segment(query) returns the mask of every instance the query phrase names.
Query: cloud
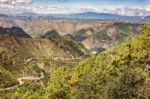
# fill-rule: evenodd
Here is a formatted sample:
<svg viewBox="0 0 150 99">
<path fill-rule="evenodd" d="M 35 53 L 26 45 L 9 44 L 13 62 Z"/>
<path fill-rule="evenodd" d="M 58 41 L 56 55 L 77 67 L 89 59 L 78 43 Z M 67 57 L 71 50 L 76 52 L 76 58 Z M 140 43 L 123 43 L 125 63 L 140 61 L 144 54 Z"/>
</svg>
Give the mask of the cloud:
<svg viewBox="0 0 150 99">
<path fill-rule="evenodd" d="M 143 7 L 123 7 L 115 6 L 117 7 L 111 6 L 89 6 L 91 5 L 87 6 L 75 5 L 74 6 L 66 5 L 56 6 L 58 5 L 53 6 L 35 5 L 29 4 L 33 1 L 31 0 L 0 0 L 0 12 L 3 13 L 19 13 L 26 12 L 31 13 L 48 14 L 65 14 L 76 13 L 87 12 L 92 11 L 90 12 L 107 13 L 116 14 L 120 15 L 133 16 L 145 16 L 150 15 L 150 5 Z M 62 1 L 64 0 L 60 0 Z"/>
<path fill-rule="evenodd" d="M 12 4 L 10 5 L 19 4 L 28 4 L 32 2 L 32 0 L 0 0 L 0 3 L 3 4 Z"/>
<path fill-rule="evenodd" d="M 144 7 L 114 7 L 110 6 L 104 7 L 99 7 L 85 6 L 87 7 L 79 6 L 71 6 L 73 7 L 65 6 L 35 6 L 37 7 L 33 7 L 32 11 L 38 13 L 42 13 L 47 14 L 49 13 L 54 14 L 52 13 L 57 14 L 65 14 L 63 13 L 67 14 L 74 13 L 87 12 L 92 11 L 90 12 L 104 13 L 108 13 L 121 15 L 132 16 L 145 16 L 150 15 L 150 6 Z"/>
<path fill-rule="evenodd" d="M 138 7 L 134 8 L 136 7 L 132 8 L 126 7 L 124 10 L 124 15 L 127 15 L 125 14 L 130 15 L 141 16 L 150 15 L 150 10 L 143 8 Z"/>
</svg>

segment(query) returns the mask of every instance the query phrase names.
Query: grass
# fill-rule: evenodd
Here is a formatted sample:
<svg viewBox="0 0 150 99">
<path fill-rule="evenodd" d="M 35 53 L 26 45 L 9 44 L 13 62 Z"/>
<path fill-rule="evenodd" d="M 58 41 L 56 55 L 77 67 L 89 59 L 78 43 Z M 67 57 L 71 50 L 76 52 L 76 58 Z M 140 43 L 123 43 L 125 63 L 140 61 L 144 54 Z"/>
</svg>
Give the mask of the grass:
<svg viewBox="0 0 150 99">
<path fill-rule="evenodd" d="M 98 33 L 92 36 L 94 36 L 94 39 L 105 40 L 110 40 L 112 39 L 108 36 L 106 31 L 103 31 Z"/>
<path fill-rule="evenodd" d="M 11 86 L 17 84 L 17 82 L 14 76 L 8 71 L 1 66 L 0 67 L 0 88 L 10 87 Z"/>
</svg>

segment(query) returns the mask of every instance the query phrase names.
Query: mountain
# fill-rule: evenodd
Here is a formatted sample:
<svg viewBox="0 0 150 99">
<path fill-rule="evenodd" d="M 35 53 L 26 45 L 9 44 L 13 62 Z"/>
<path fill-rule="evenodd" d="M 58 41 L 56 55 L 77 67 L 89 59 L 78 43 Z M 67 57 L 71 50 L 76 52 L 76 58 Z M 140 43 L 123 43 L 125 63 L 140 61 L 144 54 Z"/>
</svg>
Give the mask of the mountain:
<svg viewBox="0 0 150 99">
<path fill-rule="evenodd" d="M 31 38 L 31 36 L 30 36 L 26 33 L 20 28 L 18 27 L 4 28 L 0 27 L 0 34 L 7 34 L 18 37 L 27 38 Z"/>
<path fill-rule="evenodd" d="M 13 16 L 24 16 L 28 17 L 37 16 L 41 14 L 31 13 L 20 13 L 18 14 L 13 14 Z"/>
<path fill-rule="evenodd" d="M 39 75 L 40 71 L 47 72 L 51 67 L 56 66 L 60 66 L 64 64 L 66 65 L 70 65 L 75 63 L 77 62 L 71 62 L 69 61 L 74 61 L 75 59 L 84 55 L 84 52 L 80 49 L 83 49 L 75 43 L 73 42 L 68 41 L 58 35 L 54 38 L 52 37 L 51 39 L 50 37 L 37 39 L 27 38 L 14 37 L 13 35 L 5 34 L 0 34 L 0 89 L 6 87 L 14 86 L 14 85 L 18 84 L 18 82 L 17 78 L 23 75 L 28 75 L 35 76 Z"/>
<path fill-rule="evenodd" d="M 69 18 L 69 20 L 65 18 L 53 19 L 49 16 L 45 16 L 43 17 L 31 14 L 20 16 L 7 16 L 9 17 L 0 16 L 0 98 L 9 98 L 38 99 L 36 98 L 45 99 L 113 99 L 118 99 L 118 97 L 122 99 L 146 99 L 150 94 L 149 75 L 150 55 L 150 36 L 149 32 L 150 26 L 146 25 L 141 29 L 144 24 L 133 22 L 120 22 L 112 20 L 110 18 L 123 18 L 124 21 L 124 17 L 111 14 L 87 12 L 89 13 L 80 13 L 65 16 Z M 70 20 L 70 18 L 80 17 L 84 18 L 82 20 L 77 19 Z M 112 21 L 98 20 L 97 18 L 104 18 Z M 136 17 L 127 17 L 130 19 L 136 20 Z M 94 15 L 96 20 L 90 19 L 87 16 L 93 19 Z"/>
<path fill-rule="evenodd" d="M 86 13 L 81 13 L 71 14 L 67 15 L 71 18 L 75 18 L 88 19 L 99 19 L 110 20 L 116 19 L 120 18 L 118 19 L 122 18 L 122 16 L 113 14 L 106 13 L 102 13 L 90 12 L 84 12 Z"/>
<path fill-rule="evenodd" d="M 135 36 L 130 37 L 129 39 L 121 43 L 116 46 L 105 51 L 95 56 L 92 56 L 85 59 L 83 59 L 77 64 L 71 67 L 67 66 L 62 66 L 55 68 L 51 68 L 49 71 L 50 78 L 47 78 L 47 83 L 43 86 L 39 86 L 32 83 L 33 84 L 25 83 L 24 85 L 20 86 L 13 90 L 5 91 L 0 92 L 1 95 L 4 95 L 4 97 L 26 98 L 30 98 L 51 99 L 105 99 L 145 99 L 149 97 L 150 97 L 150 72 L 149 68 L 150 64 L 150 25 L 147 25 L 143 27 L 143 33 Z"/>
<path fill-rule="evenodd" d="M 144 28 L 144 34 L 133 37 L 122 43 L 117 46 L 107 50 L 97 55 L 84 60 L 70 70 L 70 68 L 66 67 L 61 67 L 53 71 L 47 87 L 45 96 L 48 98 L 65 98 L 63 97 L 70 99 L 70 98 L 81 99 L 134 99 L 150 97 L 150 79 L 149 71 L 150 61 L 150 42 L 149 44 L 150 38 L 149 26 L 150 27 L 149 25 L 148 27 Z"/>
<path fill-rule="evenodd" d="M 141 18 L 146 22 L 150 22 L 150 16 L 146 16 L 144 17 Z"/>
<path fill-rule="evenodd" d="M 70 14 L 68 16 L 69 18 L 73 18 L 86 19 L 95 19 L 108 20 L 123 21 L 134 21 L 132 22 L 137 21 L 141 21 L 141 17 L 143 16 L 126 16 L 114 14 L 107 13 L 103 13 L 89 12 L 84 12 L 86 13 L 82 13 Z"/>
<path fill-rule="evenodd" d="M 4 14 L 0 14 L 0 17 L 8 17 L 10 15 Z"/>
<path fill-rule="evenodd" d="M 23 13 L 11 15 L 13 16 L 24 17 L 22 16 L 31 17 L 29 18 L 34 17 L 49 19 L 58 19 L 56 18 L 60 19 L 58 18 L 69 19 L 82 19 L 86 20 L 89 19 L 93 19 L 108 20 L 123 21 L 138 22 L 148 22 L 146 21 L 150 22 L 150 20 L 143 19 L 143 17 L 147 18 L 144 16 L 129 16 L 114 14 L 109 13 L 105 13 L 89 12 L 82 12 L 84 13 L 79 13 L 63 14 L 45 14 L 29 13 Z M 10 14 L 9 16 L 11 16 Z"/>
<path fill-rule="evenodd" d="M 50 19 L 43 17 L 44 18 L 39 17 L 34 17 L 18 16 L 9 18 L 1 17 L 0 20 L 0 26 L 6 29 L 7 28 L 11 28 L 6 30 L 11 30 L 9 34 L 11 33 L 12 34 L 15 36 L 17 36 L 21 37 L 21 35 L 24 37 L 27 37 L 27 35 L 33 38 L 39 38 L 43 37 L 48 38 L 46 37 L 51 37 L 59 35 L 70 40 L 77 42 L 83 45 L 84 45 L 84 47 L 88 49 L 90 53 L 94 51 L 94 53 L 98 53 L 105 49 L 109 48 L 117 44 L 122 41 L 129 36 L 139 34 L 140 32 L 140 28 L 143 24 L 138 23 L 134 22 L 120 22 L 112 21 L 92 20 L 91 19 L 85 20 L 64 20 L 63 18 L 58 20 L 56 19 Z M 96 14 L 94 13 L 88 12 L 90 13 L 84 14 L 86 16 L 90 15 L 92 16 Z M 102 14 L 103 16 L 107 16 L 109 14 Z M 6 33 L 9 31 L 3 31 L 2 32 Z M 96 13 L 97 16 L 100 16 L 98 15 L 100 14 Z M 18 29 L 14 30 L 14 27 Z M 121 17 L 117 15 L 116 17 Z M 113 16 L 111 13 L 110 16 L 112 15 Z"/>
<path fill-rule="evenodd" d="M 140 29 L 141 25 L 139 24 L 122 23 L 111 23 L 107 24 L 104 25 L 103 23 L 103 26 L 95 28 L 97 27 L 95 26 L 94 28 L 92 27 L 83 28 L 74 32 L 75 33 L 64 35 L 67 37 L 78 42 L 80 42 L 91 52 L 98 53 L 104 50 L 105 49 L 107 49 L 114 46 L 120 42 L 121 42 L 130 36 L 136 35 L 140 33 Z"/>
</svg>

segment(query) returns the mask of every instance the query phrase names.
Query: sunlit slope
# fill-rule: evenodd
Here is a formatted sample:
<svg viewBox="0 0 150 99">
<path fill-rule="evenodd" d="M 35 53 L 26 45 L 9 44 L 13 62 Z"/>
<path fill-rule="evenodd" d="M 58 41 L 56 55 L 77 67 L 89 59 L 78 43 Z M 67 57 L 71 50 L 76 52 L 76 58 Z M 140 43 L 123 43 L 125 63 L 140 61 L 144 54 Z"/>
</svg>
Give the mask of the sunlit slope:
<svg viewBox="0 0 150 99">
<path fill-rule="evenodd" d="M 149 73 L 150 59 L 150 26 L 148 25 L 143 28 L 143 30 L 144 34 L 133 37 L 113 48 L 107 50 L 103 52 L 96 56 L 88 58 L 89 59 L 84 60 L 77 65 L 72 69 L 71 69 L 67 67 L 61 67 L 52 72 L 52 76 L 49 82 L 46 92 L 45 96 L 49 98 L 53 97 L 58 98 L 63 97 L 67 98 L 88 99 L 131 99 L 144 98 L 149 97 L 150 88 L 149 81 L 150 77 Z"/>
<path fill-rule="evenodd" d="M 5 79 L 9 78 L 10 79 L 8 82 L 16 77 L 26 75 L 30 75 L 37 74 L 38 76 L 39 71 L 41 71 L 40 67 L 42 66 L 36 64 L 40 63 L 40 61 L 43 60 L 42 64 L 44 64 L 44 60 L 46 59 L 48 63 L 52 66 L 59 63 L 58 61 L 58 63 L 54 60 L 61 59 L 63 60 L 68 59 L 75 59 L 82 56 L 83 54 L 83 52 L 72 43 L 60 37 L 52 38 L 31 39 L 29 38 L 19 38 L 8 35 L 0 35 L 0 62 L 1 68 L 0 70 L 2 71 L 0 76 Z M 32 60 L 36 60 L 36 62 L 32 62 Z M 51 60 L 52 62 L 54 64 L 51 64 Z M 5 80 L 1 81 L 4 82 L 5 82 Z M 42 70 L 44 68 L 43 66 Z M 39 58 L 39 62 L 38 60 Z"/>
</svg>

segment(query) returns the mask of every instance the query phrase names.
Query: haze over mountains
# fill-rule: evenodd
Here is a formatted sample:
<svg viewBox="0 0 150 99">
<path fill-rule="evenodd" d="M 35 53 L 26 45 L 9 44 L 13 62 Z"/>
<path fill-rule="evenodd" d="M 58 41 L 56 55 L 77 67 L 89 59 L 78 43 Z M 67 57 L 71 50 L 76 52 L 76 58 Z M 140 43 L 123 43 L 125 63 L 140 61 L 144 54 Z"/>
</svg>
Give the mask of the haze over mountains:
<svg viewBox="0 0 150 99">
<path fill-rule="evenodd" d="M 32 13 L 28 13 L 12 14 L 1 14 L 1 16 L 5 16 L 6 15 L 8 17 L 34 17 L 47 18 L 52 19 L 50 18 L 58 19 L 56 18 L 76 19 L 90 19 L 97 20 L 95 19 L 106 20 L 111 20 L 115 21 L 130 22 L 128 21 L 133 22 L 140 22 L 149 23 L 150 21 L 150 16 L 128 16 L 108 13 L 104 13 L 90 12 L 84 12 L 82 13 L 63 14 L 42 14 Z"/>
<path fill-rule="evenodd" d="M 0 0 L 0 99 L 150 99 L 150 24 L 150 0 Z"/>
<path fill-rule="evenodd" d="M 0 0 L 0 99 L 150 99 L 150 0 Z"/>
<path fill-rule="evenodd" d="M 49 32 L 48 36 L 53 35 L 57 35 L 57 34 L 71 40 L 81 43 L 86 48 L 90 51 L 94 51 L 98 52 L 113 46 L 127 37 L 131 35 L 139 34 L 140 32 L 140 26 L 142 26 L 144 22 L 136 18 L 131 21 L 128 20 L 130 19 L 121 19 L 117 18 L 122 16 L 108 14 L 101 14 L 89 12 L 90 13 L 74 14 L 66 16 L 60 15 L 42 15 L 30 13 L 19 14 L 15 15 L 1 15 L 0 18 L 0 27 L 2 27 L 1 31 L 0 32 L 3 33 L 8 33 L 15 36 L 21 35 L 20 33 L 26 37 L 28 37 L 24 35 L 27 35 L 32 38 L 40 38 L 46 36 Z M 101 19 L 104 18 L 106 19 Z M 6 29 L 9 28 L 11 29 Z M 10 32 L 8 31 L 11 30 Z"/>
</svg>

